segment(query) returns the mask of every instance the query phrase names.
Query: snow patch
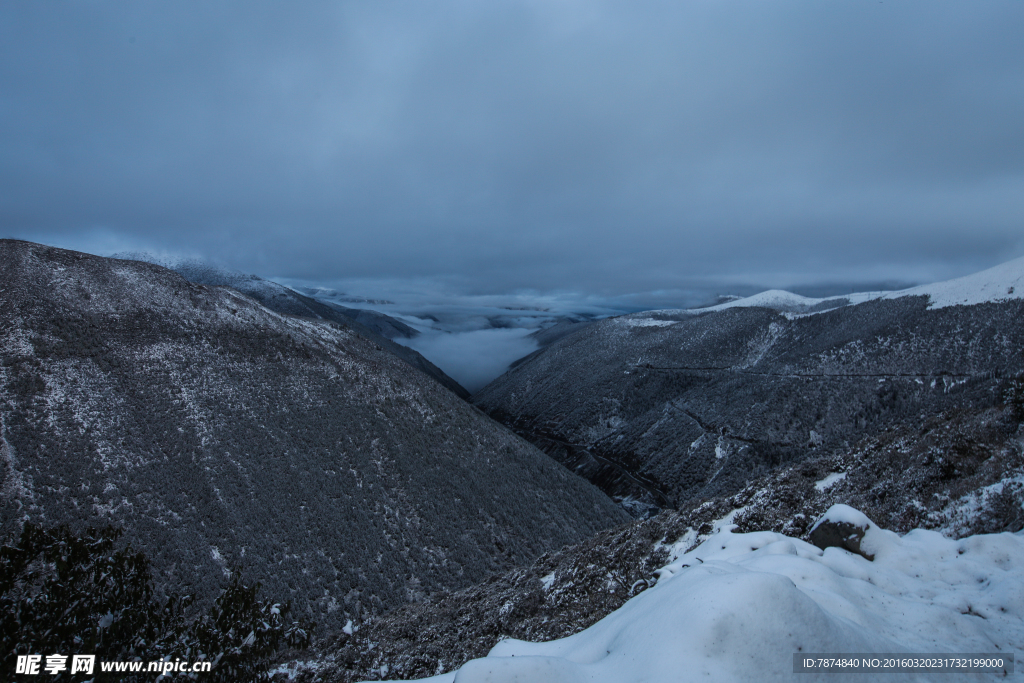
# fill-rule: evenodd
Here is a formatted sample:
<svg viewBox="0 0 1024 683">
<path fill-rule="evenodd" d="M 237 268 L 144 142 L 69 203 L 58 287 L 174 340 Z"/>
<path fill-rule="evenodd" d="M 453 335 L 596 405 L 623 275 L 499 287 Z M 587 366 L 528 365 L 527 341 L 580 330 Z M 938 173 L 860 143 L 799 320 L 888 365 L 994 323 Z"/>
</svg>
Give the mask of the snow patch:
<svg viewBox="0 0 1024 683">
<path fill-rule="evenodd" d="M 711 525 L 713 529 L 713 533 L 718 533 L 723 530 L 728 530 L 735 527 L 735 521 L 736 517 L 744 512 L 747 508 L 744 506 L 733 510 L 724 516 L 713 521 Z"/>
<path fill-rule="evenodd" d="M 964 529 L 970 529 L 973 524 L 990 510 L 993 500 L 1005 492 L 1024 486 L 1024 475 L 1016 474 L 993 484 L 973 491 L 948 504 L 939 514 L 940 519 L 944 518 L 945 522 L 939 530 L 947 535 L 954 536 L 962 534 Z"/>
<path fill-rule="evenodd" d="M 846 478 L 847 474 L 845 471 L 840 473 L 831 473 L 824 478 L 816 482 L 814 486 L 817 491 L 822 492 L 830 488 L 836 484 L 842 481 Z"/>
</svg>

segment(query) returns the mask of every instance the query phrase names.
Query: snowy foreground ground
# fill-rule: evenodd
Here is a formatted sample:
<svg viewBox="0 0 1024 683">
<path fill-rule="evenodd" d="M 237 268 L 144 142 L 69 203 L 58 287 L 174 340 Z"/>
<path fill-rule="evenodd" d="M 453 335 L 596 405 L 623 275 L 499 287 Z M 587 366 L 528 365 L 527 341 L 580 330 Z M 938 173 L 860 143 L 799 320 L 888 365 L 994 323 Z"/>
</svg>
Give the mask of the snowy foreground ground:
<svg viewBox="0 0 1024 683">
<path fill-rule="evenodd" d="M 822 549 L 774 532 L 734 533 L 730 524 L 687 553 L 687 540 L 678 542 L 678 557 L 659 571 L 657 584 L 586 630 L 567 638 L 544 643 L 503 640 L 484 658 L 470 661 L 457 671 L 425 680 L 460 683 L 625 683 L 645 681 L 901 681 L 1003 680 L 1003 674 L 928 673 L 793 673 L 793 653 L 999 653 L 1019 655 L 1024 647 L 1024 532 L 982 535 L 952 541 L 933 531 L 916 530 L 903 536 L 878 528 L 857 511 L 836 505 L 824 518 L 868 527 L 860 547 L 873 561 L 839 548 Z M 1023 675 L 1017 668 L 1010 681 Z"/>
</svg>

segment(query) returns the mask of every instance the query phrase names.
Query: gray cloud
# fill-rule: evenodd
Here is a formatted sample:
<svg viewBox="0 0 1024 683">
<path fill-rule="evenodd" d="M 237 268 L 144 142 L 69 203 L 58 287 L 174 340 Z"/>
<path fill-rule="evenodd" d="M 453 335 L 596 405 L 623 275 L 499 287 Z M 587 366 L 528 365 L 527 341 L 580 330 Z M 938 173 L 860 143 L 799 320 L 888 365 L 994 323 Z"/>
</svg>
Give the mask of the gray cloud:
<svg viewBox="0 0 1024 683">
<path fill-rule="evenodd" d="M 441 3 L 227 3 L 185 2 L 5 3 L 0 13 L 0 232 L 94 252 L 141 248 L 202 257 L 268 276 L 327 282 L 348 278 L 429 279 L 466 293 L 570 291 L 622 301 L 664 301 L 732 287 L 811 286 L 825 282 L 923 281 L 960 275 L 1024 253 L 1024 80 L 1023 5 L 1016 1 L 973 3 L 927 0 L 900 2 L 615 2 L 560 0 L 485 3 L 452 1 Z"/>
</svg>

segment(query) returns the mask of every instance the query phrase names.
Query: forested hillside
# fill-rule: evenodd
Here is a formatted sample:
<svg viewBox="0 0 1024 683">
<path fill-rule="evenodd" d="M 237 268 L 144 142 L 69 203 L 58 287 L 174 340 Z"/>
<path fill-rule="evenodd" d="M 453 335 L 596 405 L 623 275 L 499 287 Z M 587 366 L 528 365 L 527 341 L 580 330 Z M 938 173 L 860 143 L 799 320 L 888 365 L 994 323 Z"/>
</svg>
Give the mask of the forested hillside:
<svg viewBox="0 0 1024 683">
<path fill-rule="evenodd" d="M 550 345 L 497 379 L 473 398 L 477 404 L 631 507 L 636 514 L 664 507 L 681 509 L 705 498 L 735 494 L 755 478 L 809 458 L 847 453 L 851 444 L 896 428 L 912 428 L 949 411 L 979 411 L 999 406 L 1014 380 L 1024 374 L 1024 303 L 1012 286 L 1024 271 L 1024 260 L 999 273 L 1010 282 L 982 282 L 934 291 L 944 305 L 937 306 L 928 291 L 911 290 L 904 294 L 823 301 L 772 293 L 708 310 L 653 311 L 599 321 Z M 954 304 L 959 296 L 970 304 Z"/>
<path fill-rule="evenodd" d="M 278 599 L 294 599 L 296 615 L 309 616 L 326 627 L 442 589 L 461 588 L 626 519 L 602 493 L 377 344 L 338 325 L 279 314 L 230 289 L 194 285 L 170 270 L 147 263 L 108 259 L 18 241 L 0 240 L 0 456 L 4 494 L 0 508 L 4 532 L 23 523 L 123 526 L 125 539 L 152 558 L 157 585 L 211 599 L 234 566 Z"/>
</svg>

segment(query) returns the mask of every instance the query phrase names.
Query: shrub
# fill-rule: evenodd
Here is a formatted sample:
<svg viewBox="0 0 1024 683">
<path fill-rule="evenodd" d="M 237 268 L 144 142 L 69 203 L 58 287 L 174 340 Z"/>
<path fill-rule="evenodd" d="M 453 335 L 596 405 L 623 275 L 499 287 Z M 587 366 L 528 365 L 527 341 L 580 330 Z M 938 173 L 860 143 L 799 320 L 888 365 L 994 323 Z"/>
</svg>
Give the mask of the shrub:
<svg viewBox="0 0 1024 683">
<path fill-rule="evenodd" d="M 5 653 L 4 673 L 13 674 L 17 655 L 96 654 L 95 680 L 153 681 L 153 674 L 103 674 L 99 661 L 155 661 L 161 659 L 212 662 L 212 671 L 192 676 L 210 682 L 266 681 L 270 659 L 281 646 L 308 647 L 312 624 L 284 622 L 290 608 L 258 599 L 258 585 L 244 585 L 238 572 L 232 572 L 228 586 L 206 615 L 188 617 L 189 597 L 170 596 L 166 601 L 155 600 L 148 557 L 130 547 L 115 547 L 121 532 L 113 528 L 89 529 L 79 535 L 64 526 L 46 529 L 28 523 L 0 549 L 0 645 Z M 46 678 L 53 681 L 72 680 L 68 671 Z"/>
</svg>

